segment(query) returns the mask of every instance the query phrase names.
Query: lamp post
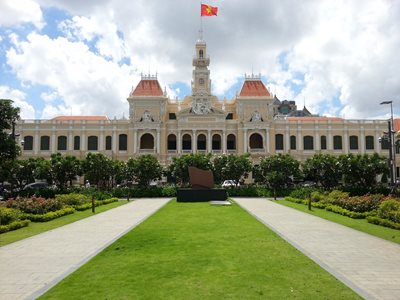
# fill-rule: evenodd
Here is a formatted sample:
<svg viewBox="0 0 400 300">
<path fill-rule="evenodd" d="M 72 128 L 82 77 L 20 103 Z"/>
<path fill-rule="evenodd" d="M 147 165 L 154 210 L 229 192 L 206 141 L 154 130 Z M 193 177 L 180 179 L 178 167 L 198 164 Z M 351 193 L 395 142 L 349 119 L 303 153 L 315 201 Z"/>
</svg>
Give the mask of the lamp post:
<svg viewBox="0 0 400 300">
<path fill-rule="evenodd" d="M 396 151 L 394 137 L 394 129 L 393 114 L 393 110 L 392 101 L 384 101 L 379 104 L 384 105 L 390 104 L 391 110 L 391 117 L 389 123 L 389 143 L 390 149 L 389 153 L 391 172 L 391 183 L 394 188 L 396 185 Z"/>
</svg>

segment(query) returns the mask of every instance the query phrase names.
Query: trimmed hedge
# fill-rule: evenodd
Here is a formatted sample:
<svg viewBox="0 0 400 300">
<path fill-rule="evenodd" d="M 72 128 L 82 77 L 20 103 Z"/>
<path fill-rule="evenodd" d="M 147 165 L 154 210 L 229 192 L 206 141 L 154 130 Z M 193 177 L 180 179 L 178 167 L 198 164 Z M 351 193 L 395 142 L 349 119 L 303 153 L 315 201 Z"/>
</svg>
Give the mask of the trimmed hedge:
<svg viewBox="0 0 400 300">
<path fill-rule="evenodd" d="M 120 199 L 113 197 L 115 198 L 111 198 L 104 200 L 98 201 L 100 200 L 95 200 L 95 207 L 108 204 L 114 202 L 116 202 Z M 79 211 L 83 211 L 92 208 L 92 204 L 91 202 L 80 205 L 74 206 L 75 210 Z"/>
<path fill-rule="evenodd" d="M 387 219 L 385 219 L 375 216 L 369 216 L 366 218 L 369 223 L 373 223 L 374 224 L 383 226 L 395 229 L 400 230 L 400 224 L 398 223 L 396 223 Z"/>
<path fill-rule="evenodd" d="M 0 206 L 0 225 L 8 225 L 13 222 L 21 219 L 22 215 L 21 211 L 17 209 L 4 207 L 5 206 Z"/>
<path fill-rule="evenodd" d="M 75 206 L 82 205 L 91 201 L 90 197 L 86 195 L 74 193 L 69 193 L 71 194 L 66 194 L 56 195 L 56 200 L 66 205 L 73 206 Z"/>
<path fill-rule="evenodd" d="M 302 199 L 289 196 L 288 196 L 284 198 L 286 199 L 285 200 L 295 203 L 300 204 L 307 204 L 307 200 Z"/>
<path fill-rule="evenodd" d="M 24 214 L 24 218 L 28 219 L 34 222 L 45 222 L 61 217 L 65 215 L 71 214 L 75 212 L 75 209 L 71 207 L 67 207 L 56 211 L 49 212 L 44 214 Z"/>
<path fill-rule="evenodd" d="M 0 225 L 0 234 L 3 233 L 10 231 L 11 231 L 25 227 L 29 226 L 30 220 L 18 220 L 12 222 L 7 225 Z"/>
<path fill-rule="evenodd" d="M 357 219 L 361 219 L 365 218 L 370 214 L 367 212 L 356 212 L 348 210 L 336 205 L 327 205 L 325 208 L 325 210 L 334 212 L 342 215 L 347 216 L 351 218 Z"/>
</svg>

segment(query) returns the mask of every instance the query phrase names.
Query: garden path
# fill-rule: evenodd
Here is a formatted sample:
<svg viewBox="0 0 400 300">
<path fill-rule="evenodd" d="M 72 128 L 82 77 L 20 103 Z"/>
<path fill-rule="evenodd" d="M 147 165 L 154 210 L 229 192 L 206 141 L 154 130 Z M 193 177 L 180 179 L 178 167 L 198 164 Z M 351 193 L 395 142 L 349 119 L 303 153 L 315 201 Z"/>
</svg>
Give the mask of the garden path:
<svg viewBox="0 0 400 300">
<path fill-rule="evenodd" d="M 0 248 L 0 299 L 35 299 L 86 262 L 113 242 L 139 224 L 167 203 L 171 199 L 161 198 L 154 198 L 150 199 L 139 199 L 105 212 L 14 243 L 4 246 Z"/>
<path fill-rule="evenodd" d="M 234 198 L 233 200 L 264 224 L 317 263 L 365 299 L 400 299 L 400 245 L 357 231 L 339 224 L 322 219 L 273 202 L 263 198 Z"/>
</svg>

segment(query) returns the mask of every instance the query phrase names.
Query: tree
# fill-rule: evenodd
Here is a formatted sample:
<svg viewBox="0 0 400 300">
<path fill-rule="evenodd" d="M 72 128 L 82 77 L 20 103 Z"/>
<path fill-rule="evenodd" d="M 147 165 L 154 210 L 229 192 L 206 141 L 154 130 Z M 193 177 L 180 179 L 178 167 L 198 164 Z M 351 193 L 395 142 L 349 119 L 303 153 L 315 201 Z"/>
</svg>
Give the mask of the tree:
<svg viewBox="0 0 400 300">
<path fill-rule="evenodd" d="M 214 178 L 217 183 L 219 183 L 225 180 L 233 179 L 238 184 L 242 177 L 247 177 L 249 172 L 252 170 L 252 165 L 249 154 L 236 155 L 230 154 L 232 155 L 223 155 L 214 157 L 212 162 L 213 164 Z"/>
<path fill-rule="evenodd" d="M 51 155 L 51 171 L 52 177 L 56 184 L 58 188 L 62 189 L 66 188 L 68 181 L 72 186 L 72 182 L 81 171 L 81 164 L 79 160 L 74 156 L 66 155 L 68 156 L 63 156 L 59 153 Z"/>
<path fill-rule="evenodd" d="M 352 155 L 354 154 L 341 155 L 339 158 L 340 167 L 342 171 L 344 184 L 356 186 L 368 189 L 369 188 L 376 185 L 376 180 L 377 176 L 382 174 L 388 172 L 388 167 L 386 158 L 375 153 L 371 155 L 363 154 L 365 155 Z"/>
<path fill-rule="evenodd" d="M 183 155 L 179 157 L 174 157 L 172 163 L 168 166 L 167 174 L 175 179 L 176 183 L 181 184 L 187 184 L 189 181 L 188 167 L 193 166 L 205 170 L 212 170 L 213 168 L 211 161 L 211 154 L 190 154 L 188 155 Z"/>
<path fill-rule="evenodd" d="M 105 188 L 108 184 L 110 174 L 111 164 L 112 164 L 111 160 L 104 155 L 100 153 L 95 153 L 89 152 L 86 157 L 86 158 L 83 162 L 83 168 L 86 179 L 90 181 L 91 184 L 95 184 L 100 188 Z"/>
<path fill-rule="evenodd" d="M 10 160 L 16 159 L 20 152 L 20 149 L 16 142 L 15 137 L 15 125 L 17 121 L 20 117 L 19 116 L 20 109 L 12 106 L 12 100 L 4 99 L 0 99 L 0 167 L 2 167 L 6 160 L 12 159 Z"/>
<path fill-rule="evenodd" d="M 142 155 L 135 159 L 129 159 L 127 163 L 127 168 L 129 176 L 135 181 L 137 181 L 139 186 L 144 187 L 149 186 L 150 182 L 154 180 L 160 180 L 163 171 L 161 166 L 156 157 L 152 155 Z"/>
<path fill-rule="evenodd" d="M 259 174 L 264 182 L 272 189 L 274 194 L 274 198 L 276 199 L 277 191 L 281 190 L 285 188 L 292 182 L 293 178 L 300 177 L 301 175 L 300 168 L 299 170 L 300 163 L 289 155 L 287 154 L 277 154 L 262 159 L 259 165 Z"/>
<path fill-rule="evenodd" d="M 322 186 L 325 190 L 338 186 L 342 175 L 340 165 L 338 160 L 335 156 L 328 154 L 315 154 L 312 158 L 308 158 L 302 165 L 302 169 L 304 174 L 304 177 L 313 181 Z"/>
</svg>

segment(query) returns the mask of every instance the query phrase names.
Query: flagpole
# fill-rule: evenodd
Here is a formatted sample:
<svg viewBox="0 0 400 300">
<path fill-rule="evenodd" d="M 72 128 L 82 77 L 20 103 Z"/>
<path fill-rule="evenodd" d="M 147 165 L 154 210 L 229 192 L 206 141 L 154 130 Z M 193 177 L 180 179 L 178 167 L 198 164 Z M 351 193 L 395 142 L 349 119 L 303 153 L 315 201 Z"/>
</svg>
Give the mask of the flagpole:
<svg viewBox="0 0 400 300">
<path fill-rule="evenodd" d="M 200 28 L 199 35 L 200 35 L 199 37 L 202 42 L 203 38 L 203 25 L 201 13 L 200 14 Z M 200 11 L 202 6 L 202 1 L 200 0 Z"/>
</svg>

